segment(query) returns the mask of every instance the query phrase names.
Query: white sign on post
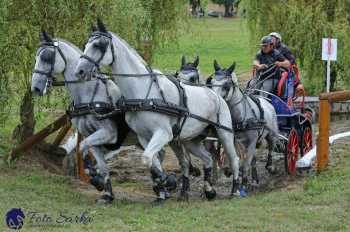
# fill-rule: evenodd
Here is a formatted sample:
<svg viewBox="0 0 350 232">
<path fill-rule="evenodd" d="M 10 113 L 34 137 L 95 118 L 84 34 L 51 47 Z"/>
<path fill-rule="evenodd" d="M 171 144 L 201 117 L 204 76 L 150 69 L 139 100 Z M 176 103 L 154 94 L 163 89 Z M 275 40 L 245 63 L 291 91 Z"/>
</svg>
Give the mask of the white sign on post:
<svg viewBox="0 0 350 232">
<path fill-rule="evenodd" d="M 332 61 L 336 61 L 337 57 L 337 39 L 323 38 L 322 41 L 322 60 L 328 61 L 328 60 Z"/>
<path fill-rule="evenodd" d="M 327 62 L 327 92 L 330 92 L 330 61 L 336 61 L 337 57 L 337 39 L 325 38 L 323 38 L 322 41 L 322 60 L 328 61 Z"/>
</svg>

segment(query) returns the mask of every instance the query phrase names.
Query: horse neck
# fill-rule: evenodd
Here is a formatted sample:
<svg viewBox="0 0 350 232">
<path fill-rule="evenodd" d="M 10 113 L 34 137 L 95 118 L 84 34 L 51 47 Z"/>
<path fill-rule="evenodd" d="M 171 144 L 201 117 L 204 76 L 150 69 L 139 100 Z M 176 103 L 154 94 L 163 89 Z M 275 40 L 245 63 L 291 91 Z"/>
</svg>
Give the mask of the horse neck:
<svg viewBox="0 0 350 232">
<path fill-rule="evenodd" d="M 113 73 L 136 74 L 146 74 L 150 72 L 146 69 L 146 64 L 133 50 L 132 52 L 125 43 L 126 43 L 114 35 L 113 34 L 113 39 L 114 53 L 115 61 L 112 66 Z M 114 78 L 118 85 L 123 96 L 128 99 L 140 99 L 144 98 L 147 94 L 149 86 L 151 85 L 152 81 L 150 76 L 134 77 L 125 77 L 115 76 Z M 155 90 L 155 86 L 154 83 L 150 92 L 149 97 L 154 97 L 157 95 L 158 91 Z"/>
<path fill-rule="evenodd" d="M 238 85 L 236 85 L 232 88 L 235 88 L 232 96 L 228 101 L 230 108 L 231 112 L 231 116 L 234 122 L 239 122 L 243 120 L 244 120 L 246 108 L 245 110 L 245 103 L 244 96 L 240 89 Z"/>
<path fill-rule="evenodd" d="M 97 80 L 96 81 L 92 81 L 77 83 L 66 83 L 65 85 L 68 92 L 70 96 L 70 98 L 75 104 L 86 103 L 90 102 L 93 92 L 93 88 L 95 87 Z M 66 61 L 66 68 L 64 73 L 63 73 L 65 81 L 80 81 L 75 75 L 75 69 L 77 65 L 82 52 L 72 47 L 68 44 L 60 41 L 59 45 L 62 52 L 65 57 Z M 104 94 L 97 93 L 98 98 L 106 98 Z M 101 82 L 97 91 L 101 92 L 103 83 Z M 101 99 L 97 99 L 101 101 Z"/>
</svg>

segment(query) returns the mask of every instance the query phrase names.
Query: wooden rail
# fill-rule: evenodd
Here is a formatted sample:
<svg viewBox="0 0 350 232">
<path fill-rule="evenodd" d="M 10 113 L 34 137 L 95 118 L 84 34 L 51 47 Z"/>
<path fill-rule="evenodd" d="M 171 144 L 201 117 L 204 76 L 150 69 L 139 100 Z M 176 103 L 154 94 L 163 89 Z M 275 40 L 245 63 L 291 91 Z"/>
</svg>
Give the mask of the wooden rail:
<svg viewBox="0 0 350 232">
<path fill-rule="evenodd" d="M 350 91 L 337 91 L 339 92 L 324 93 L 320 94 L 319 99 L 320 99 L 319 128 L 319 132 L 317 148 L 317 171 L 319 172 L 324 170 L 327 166 L 329 162 L 329 134 L 330 112 L 330 103 L 333 102 L 343 101 L 350 100 Z"/>
<path fill-rule="evenodd" d="M 31 148 L 35 145 L 39 143 L 48 136 L 62 127 L 69 123 L 69 119 L 68 115 L 65 114 L 59 118 L 51 124 L 43 129 L 37 133 L 31 136 L 25 141 L 21 144 L 17 145 L 11 152 L 7 158 L 12 160 L 16 158 L 19 154 L 24 152 Z"/>
</svg>

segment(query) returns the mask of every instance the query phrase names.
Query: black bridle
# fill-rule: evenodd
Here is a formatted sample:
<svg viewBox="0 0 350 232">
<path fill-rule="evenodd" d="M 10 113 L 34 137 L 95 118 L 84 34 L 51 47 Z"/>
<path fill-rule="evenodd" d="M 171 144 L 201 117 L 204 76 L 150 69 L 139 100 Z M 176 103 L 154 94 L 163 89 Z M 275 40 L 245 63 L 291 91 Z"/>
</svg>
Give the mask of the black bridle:
<svg viewBox="0 0 350 232">
<path fill-rule="evenodd" d="M 182 67 L 180 71 L 177 74 L 177 78 L 184 81 L 196 84 L 197 83 L 199 83 L 199 73 L 198 69 L 189 65 L 186 66 L 188 67 Z M 185 75 L 187 75 L 191 73 L 196 73 L 192 76 L 191 76 L 189 80 L 179 77 L 180 72 L 181 73 Z"/>
<path fill-rule="evenodd" d="M 108 43 L 105 44 L 101 44 L 97 47 L 100 51 L 101 52 L 101 56 L 96 60 L 93 59 L 87 55 L 84 54 L 79 57 L 87 60 L 87 61 L 91 63 L 96 67 L 99 72 L 100 70 L 100 63 L 104 57 L 107 51 Z M 99 38 L 103 37 L 108 39 L 110 47 L 111 47 L 112 58 L 112 62 L 109 64 L 110 66 L 114 63 L 115 59 L 114 54 L 114 49 L 112 41 L 112 37 L 110 33 L 106 32 L 102 32 L 98 31 L 99 32 L 93 32 L 90 37 L 89 42 L 91 42 Z"/>
<path fill-rule="evenodd" d="M 41 43 L 39 48 L 38 55 L 40 56 L 41 53 L 47 48 L 53 48 L 54 50 L 53 57 L 51 58 L 49 63 L 50 67 L 49 71 L 40 70 L 36 69 L 33 70 L 33 73 L 37 73 L 43 75 L 47 77 L 47 81 L 48 85 L 55 85 L 57 84 L 55 76 L 53 75 L 56 58 L 57 50 L 64 62 L 64 68 L 63 73 L 65 72 L 67 65 L 67 61 L 62 51 L 58 45 L 58 41 L 53 41 L 51 42 L 45 42 Z"/>
</svg>

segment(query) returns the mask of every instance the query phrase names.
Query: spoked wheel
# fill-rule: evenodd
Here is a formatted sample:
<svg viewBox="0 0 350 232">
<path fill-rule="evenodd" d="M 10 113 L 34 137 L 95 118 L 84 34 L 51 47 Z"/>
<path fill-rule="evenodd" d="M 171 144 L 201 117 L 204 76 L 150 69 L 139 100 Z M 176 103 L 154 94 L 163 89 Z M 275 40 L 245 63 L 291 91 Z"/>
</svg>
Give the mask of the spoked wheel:
<svg viewBox="0 0 350 232">
<path fill-rule="evenodd" d="M 303 129 L 303 131 L 301 139 L 301 156 L 305 155 L 305 154 L 311 150 L 313 146 L 312 135 L 312 129 L 310 125 L 306 125 Z"/>
<path fill-rule="evenodd" d="M 285 160 L 285 166 L 287 173 L 291 175 L 295 175 L 296 173 L 296 162 L 298 158 L 299 150 L 299 146 L 298 142 L 299 142 L 297 130 L 294 128 L 293 127 L 290 131 L 288 138 L 288 141 L 286 149 Z"/>
</svg>

